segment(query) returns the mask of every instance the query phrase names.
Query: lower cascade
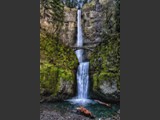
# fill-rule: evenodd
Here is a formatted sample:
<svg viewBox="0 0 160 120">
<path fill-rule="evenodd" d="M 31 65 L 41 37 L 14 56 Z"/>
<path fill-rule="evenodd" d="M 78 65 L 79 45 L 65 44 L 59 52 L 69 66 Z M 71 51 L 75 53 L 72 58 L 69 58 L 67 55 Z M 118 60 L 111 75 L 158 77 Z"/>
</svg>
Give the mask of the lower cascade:
<svg viewBox="0 0 160 120">
<path fill-rule="evenodd" d="M 87 99 L 88 93 L 88 85 L 89 77 L 88 72 L 89 66 L 89 62 L 81 62 L 78 68 L 77 75 L 78 89 L 78 99 Z"/>
</svg>

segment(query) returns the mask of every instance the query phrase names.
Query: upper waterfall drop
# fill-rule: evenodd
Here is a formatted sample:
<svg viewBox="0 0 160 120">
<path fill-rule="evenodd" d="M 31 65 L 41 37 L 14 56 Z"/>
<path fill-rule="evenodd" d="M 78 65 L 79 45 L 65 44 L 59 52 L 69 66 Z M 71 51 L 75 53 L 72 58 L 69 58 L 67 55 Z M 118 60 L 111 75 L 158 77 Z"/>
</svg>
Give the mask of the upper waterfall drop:
<svg viewBox="0 0 160 120">
<path fill-rule="evenodd" d="M 83 42 L 82 31 L 81 18 L 81 12 L 80 8 L 77 12 L 77 45 L 78 47 L 82 47 L 83 46 Z"/>
<path fill-rule="evenodd" d="M 82 47 L 83 45 L 83 37 L 82 32 L 81 19 L 81 11 L 80 8 L 77 12 L 77 41 L 76 46 L 78 47 Z M 80 49 L 76 51 L 76 54 L 79 62 L 82 62 L 83 60 L 83 56 L 84 50 L 82 49 Z"/>
</svg>

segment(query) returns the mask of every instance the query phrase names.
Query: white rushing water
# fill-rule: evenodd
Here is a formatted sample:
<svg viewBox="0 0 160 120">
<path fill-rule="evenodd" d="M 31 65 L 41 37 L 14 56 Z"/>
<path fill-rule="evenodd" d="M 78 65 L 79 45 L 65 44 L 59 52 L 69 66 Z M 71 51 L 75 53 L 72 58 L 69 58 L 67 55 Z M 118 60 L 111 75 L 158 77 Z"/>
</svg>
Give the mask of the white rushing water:
<svg viewBox="0 0 160 120">
<path fill-rule="evenodd" d="M 75 51 L 77 57 L 79 62 L 79 65 L 77 71 L 77 92 L 78 90 L 77 94 L 78 94 L 76 98 L 69 100 L 70 101 L 74 103 L 82 104 L 91 103 L 91 100 L 88 99 L 88 94 L 89 78 L 89 62 L 84 62 L 83 59 L 83 55 L 84 51 L 83 49 L 79 49 Z M 83 47 L 83 35 L 81 21 L 81 11 L 82 13 L 81 9 L 78 9 L 77 14 L 77 41 L 76 46 L 79 47 Z M 83 4 L 79 4 L 80 6 Z"/>
<path fill-rule="evenodd" d="M 89 62 L 82 62 L 78 67 L 77 75 L 78 89 L 78 99 L 87 99 L 88 95 L 88 83 L 89 77 L 88 72 L 89 66 Z"/>
<path fill-rule="evenodd" d="M 77 45 L 78 47 L 82 47 L 83 45 L 83 40 L 82 31 L 81 18 L 81 12 L 80 8 L 77 12 Z"/>
<path fill-rule="evenodd" d="M 66 6 L 66 4 L 71 5 L 72 4 L 73 6 L 73 3 L 76 7 L 77 8 L 82 8 L 82 6 L 86 3 L 88 3 L 92 0 L 61 0 Z"/>
<path fill-rule="evenodd" d="M 77 85 L 78 90 L 77 88 L 78 92 L 78 99 L 87 99 L 88 95 L 88 90 L 89 72 L 88 74 L 89 68 L 89 62 L 83 62 L 83 51 L 84 53 L 83 49 L 80 49 L 76 51 L 76 54 L 79 61 L 79 64 L 77 72 L 77 83 L 78 87 Z M 77 12 L 77 47 L 82 47 L 83 45 L 83 37 L 82 32 L 81 17 L 81 11 L 80 8 Z"/>
<path fill-rule="evenodd" d="M 83 45 L 83 41 L 82 32 L 81 19 L 81 10 L 78 10 L 77 13 L 77 45 L 76 43 L 77 47 L 82 47 Z M 84 50 L 82 49 L 80 49 L 76 51 L 76 54 L 79 62 L 82 62 L 83 60 L 83 56 Z"/>
</svg>

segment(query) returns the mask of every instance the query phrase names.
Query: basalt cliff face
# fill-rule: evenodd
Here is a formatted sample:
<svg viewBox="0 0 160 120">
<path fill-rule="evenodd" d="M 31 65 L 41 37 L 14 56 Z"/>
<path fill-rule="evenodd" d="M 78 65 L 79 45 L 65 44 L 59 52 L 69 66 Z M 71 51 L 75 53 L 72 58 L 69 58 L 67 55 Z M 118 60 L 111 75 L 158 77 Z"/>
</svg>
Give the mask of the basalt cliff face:
<svg viewBox="0 0 160 120">
<path fill-rule="evenodd" d="M 120 24 L 120 8 L 119 10 L 120 5 L 120 1 L 116 0 L 92 0 L 92 2 L 87 4 L 83 7 L 83 19 L 84 37 L 86 42 L 86 46 L 91 50 L 86 52 L 86 56 L 90 61 L 90 68 L 91 92 L 90 97 L 94 99 L 101 99 L 102 101 L 115 102 L 119 102 L 120 100 Z"/>
<path fill-rule="evenodd" d="M 76 94 L 76 70 L 78 65 L 78 61 L 76 56 L 74 52 L 76 46 L 77 22 L 77 8 L 70 8 L 60 2 L 56 2 L 59 0 L 52 0 L 55 1 L 55 5 L 52 3 L 45 4 L 41 2 L 40 17 L 40 31 L 41 35 L 40 37 L 41 49 L 40 53 L 41 59 L 41 78 L 40 82 L 41 94 L 41 101 L 45 100 L 50 101 L 63 100 L 72 97 Z M 85 55 L 86 60 L 90 60 L 90 97 L 94 99 L 100 99 L 103 101 L 110 101 L 116 102 L 120 100 L 120 36 L 119 34 L 120 30 L 119 26 L 120 22 L 119 17 L 119 12 L 120 0 L 92 0 L 91 2 L 84 5 L 82 9 L 82 23 L 84 43 Z M 46 9 L 47 4 L 48 5 L 50 9 Z"/>
<path fill-rule="evenodd" d="M 77 21 L 77 9 L 75 8 L 70 8 L 60 3 L 61 11 L 56 10 L 52 9 L 48 9 L 44 10 L 45 8 L 41 5 L 40 13 L 41 17 L 40 20 L 40 24 L 41 30 L 43 30 L 50 34 L 55 34 L 59 35 L 59 41 L 61 41 L 64 45 L 68 46 L 72 46 L 76 43 L 76 39 Z M 54 3 L 49 3 L 52 4 Z"/>
<path fill-rule="evenodd" d="M 63 25 L 60 32 L 61 36 L 60 34 L 60 39 L 65 45 L 69 46 L 73 46 L 76 42 L 76 36 L 77 20 L 77 9 L 75 8 L 70 8 L 66 6 L 64 8 L 64 18 Z"/>
<path fill-rule="evenodd" d="M 116 12 L 115 0 L 93 0 L 89 3 L 85 4 L 83 8 L 82 9 L 83 12 L 82 17 L 82 21 L 84 37 L 84 42 L 85 46 L 89 48 L 88 52 L 87 50 L 86 53 L 86 57 L 89 58 L 90 58 L 91 53 L 95 48 L 97 46 L 104 40 L 103 37 L 105 32 L 108 35 L 115 33 L 116 33 L 116 29 L 117 21 L 115 20 Z M 105 40 L 107 40 L 106 38 Z"/>
</svg>

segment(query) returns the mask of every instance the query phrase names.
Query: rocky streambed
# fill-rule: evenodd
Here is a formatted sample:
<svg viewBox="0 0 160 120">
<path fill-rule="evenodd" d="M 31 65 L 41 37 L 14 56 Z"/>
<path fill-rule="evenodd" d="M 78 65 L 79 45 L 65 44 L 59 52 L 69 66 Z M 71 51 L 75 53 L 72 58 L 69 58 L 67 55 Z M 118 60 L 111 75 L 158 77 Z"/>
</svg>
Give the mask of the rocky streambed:
<svg viewBox="0 0 160 120">
<path fill-rule="evenodd" d="M 108 107 L 95 103 L 97 104 L 91 104 L 83 105 L 89 110 L 90 110 L 95 117 L 95 119 L 92 119 L 81 114 L 76 112 L 76 107 L 80 106 L 78 105 L 72 104 L 68 102 L 57 102 L 53 103 L 44 103 L 40 104 L 40 120 L 120 120 L 120 109 L 119 105 L 114 105 L 113 104 L 111 108 L 106 108 Z"/>
</svg>

